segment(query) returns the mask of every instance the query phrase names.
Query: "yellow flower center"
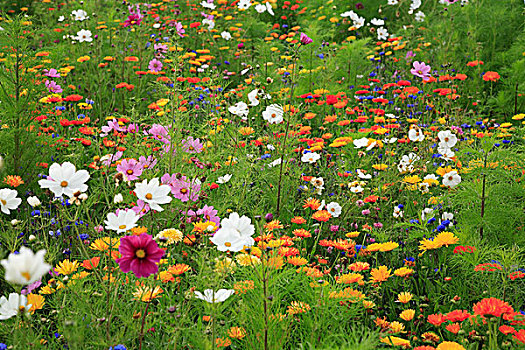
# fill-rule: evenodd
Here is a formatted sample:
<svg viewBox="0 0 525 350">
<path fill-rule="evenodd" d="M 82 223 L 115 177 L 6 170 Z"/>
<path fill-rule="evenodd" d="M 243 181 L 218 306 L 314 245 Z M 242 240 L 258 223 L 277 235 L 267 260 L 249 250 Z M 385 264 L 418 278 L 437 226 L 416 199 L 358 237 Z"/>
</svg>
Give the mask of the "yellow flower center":
<svg viewBox="0 0 525 350">
<path fill-rule="evenodd" d="M 226 242 L 224 245 L 227 247 L 231 247 L 232 244 L 230 242 Z"/>
<path fill-rule="evenodd" d="M 121 225 L 120 224 L 119 229 L 125 229 L 126 227 L 126 225 Z"/>
<path fill-rule="evenodd" d="M 151 193 L 149 193 L 145 195 L 145 197 L 147 200 L 151 200 L 152 198 L 153 197 Z"/>
<path fill-rule="evenodd" d="M 127 170 L 127 174 L 130 175 L 134 174 L 133 173 L 133 171 L 134 170 L 131 169 Z"/>
<path fill-rule="evenodd" d="M 68 182 L 64 180 L 65 181 L 62 181 L 60 185 L 63 187 L 67 187 L 68 186 Z"/>
<path fill-rule="evenodd" d="M 146 254 L 146 252 L 142 249 L 140 249 L 135 252 L 136 257 L 138 257 L 140 259 L 145 258 Z"/>
<path fill-rule="evenodd" d="M 184 194 L 188 192 L 189 191 L 185 188 L 184 188 L 179 191 L 183 194 Z"/>
<path fill-rule="evenodd" d="M 21 274 L 26 280 L 30 280 L 30 274 L 27 272 L 22 272 Z"/>
<path fill-rule="evenodd" d="M 1 204 L 5 206 L 7 204 L 6 200 L 2 199 L 0 199 L 0 202 L 3 203 Z"/>
</svg>

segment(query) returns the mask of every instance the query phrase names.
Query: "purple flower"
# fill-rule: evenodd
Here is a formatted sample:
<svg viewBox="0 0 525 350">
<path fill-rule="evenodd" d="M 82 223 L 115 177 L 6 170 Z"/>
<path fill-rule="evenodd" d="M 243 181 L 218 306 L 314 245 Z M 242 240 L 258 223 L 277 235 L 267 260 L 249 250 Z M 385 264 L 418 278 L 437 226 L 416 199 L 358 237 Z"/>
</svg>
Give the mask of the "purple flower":
<svg viewBox="0 0 525 350">
<path fill-rule="evenodd" d="M 158 72 L 162 70 L 163 65 L 162 62 L 156 59 L 153 59 L 149 62 L 148 69 L 154 72 Z"/>
<path fill-rule="evenodd" d="M 139 159 L 139 164 L 143 170 L 153 168 L 157 163 L 157 159 L 153 156 L 151 155 L 146 158 L 145 156 L 141 156 Z"/>
<path fill-rule="evenodd" d="M 169 139 L 170 139 L 168 132 L 168 128 L 159 124 L 153 124 L 151 128 L 147 132 L 154 137 L 156 139 L 161 141 L 165 143 L 170 143 Z"/>
<path fill-rule="evenodd" d="M 210 221 L 216 223 L 218 227 L 220 223 L 220 219 L 217 215 L 218 211 L 213 208 L 215 207 L 206 205 L 205 206 L 197 211 L 197 215 L 202 215 L 203 217 L 206 221 Z"/>
<path fill-rule="evenodd" d="M 63 90 L 60 85 L 59 85 L 53 81 L 46 80 L 45 84 L 48 89 L 49 92 L 54 93 L 62 93 L 63 91 Z"/>
<path fill-rule="evenodd" d="M 303 45 L 307 45 L 313 42 L 313 40 L 304 33 L 301 32 L 300 35 L 300 41 Z"/>
<path fill-rule="evenodd" d="M 150 211 L 150 209 L 149 205 L 145 202 L 139 199 L 137 201 L 137 205 L 131 208 L 131 210 L 141 217 L 146 214 Z"/>
<path fill-rule="evenodd" d="M 191 136 L 190 136 L 184 140 L 182 140 L 182 149 L 187 153 L 193 154 L 202 152 L 203 148 L 203 144 L 200 141 L 200 139 L 195 139 Z"/>
<path fill-rule="evenodd" d="M 184 36 L 185 31 L 181 22 L 174 22 L 173 26 L 175 26 L 176 31 L 179 36 L 182 37 Z"/>
<path fill-rule="evenodd" d="M 413 69 L 412 67 L 411 72 L 412 74 L 421 78 L 426 79 L 430 77 L 430 73 L 431 67 L 423 62 L 415 61 L 413 64 Z"/>
<path fill-rule="evenodd" d="M 174 174 L 170 176 L 169 174 L 166 174 L 161 177 L 161 183 L 169 185 L 172 193 L 174 197 L 182 201 L 182 202 L 186 202 L 190 200 L 194 201 L 198 200 L 201 187 L 196 181 L 188 182 L 185 176 L 178 176 Z"/>
</svg>

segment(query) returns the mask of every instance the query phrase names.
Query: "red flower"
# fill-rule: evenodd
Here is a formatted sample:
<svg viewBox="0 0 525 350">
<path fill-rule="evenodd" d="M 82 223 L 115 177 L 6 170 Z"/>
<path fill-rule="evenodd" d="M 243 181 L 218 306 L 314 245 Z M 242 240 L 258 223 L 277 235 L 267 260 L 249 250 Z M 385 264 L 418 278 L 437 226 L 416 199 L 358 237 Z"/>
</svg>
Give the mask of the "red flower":
<svg viewBox="0 0 525 350">
<path fill-rule="evenodd" d="M 444 315 L 440 314 L 432 314 L 428 316 L 427 321 L 433 325 L 438 327 L 447 320 Z"/>
<path fill-rule="evenodd" d="M 483 80 L 486 81 L 496 81 L 500 79 L 500 75 L 497 72 L 489 71 L 483 75 Z"/>
<path fill-rule="evenodd" d="M 474 305 L 473 310 L 475 314 L 482 316 L 491 316 L 500 317 L 505 314 L 514 313 L 513 308 L 507 303 L 499 299 L 495 298 L 485 298 L 479 302 Z"/>
<path fill-rule="evenodd" d="M 503 325 L 499 327 L 499 331 L 505 335 L 512 334 L 516 333 L 516 331 L 513 327 L 505 325 Z"/>
<path fill-rule="evenodd" d="M 525 344 L 525 329 L 522 329 L 518 332 L 514 333 L 513 337 L 517 342 L 521 344 Z"/>
<path fill-rule="evenodd" d="M 156 242 L 153 240 L 151 235 L 146 234 L 142 234 L 139 236 L 128 236 L 122 237 L 120 241 L 119 252 L 121 253 L 122 257 L 116 260 L 121 270 L 125 273 L 129 272 L 131 270 L 137 278 L 145 277 L 158 272 L 158 267 L 156 263 L 160 261 L 164 254 L 164 250 L 159 248 Z"/>
<path fill-rule="evenodd" d="M 452 322 L 462 322 L 470 317 L 470 314 L 465 310 L 454 310 L 445 315 L 446 319 Z"/>
</svg>

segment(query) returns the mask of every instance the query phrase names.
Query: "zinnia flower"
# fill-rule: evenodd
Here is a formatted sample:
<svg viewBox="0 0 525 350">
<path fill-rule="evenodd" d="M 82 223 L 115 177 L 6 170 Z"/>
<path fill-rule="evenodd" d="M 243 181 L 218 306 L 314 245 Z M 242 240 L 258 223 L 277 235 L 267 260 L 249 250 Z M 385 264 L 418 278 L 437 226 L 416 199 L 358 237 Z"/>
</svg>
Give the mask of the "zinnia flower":
<svg viewBox="0 0 525 350">
<path fill-rule="evenodd" d="M 120 241 L 119 252 L 121 253 L 122 257 L 116 260 L 122 272 L 126 273 L 131 270 L 137 278 L 145 277 L 158 272 L 158 267 L 156 263 L 160 261 L 164 254 L 164 250 L 158 247 L 157 243 L 153 239 L 151 235 L 147 234 L 142 234 L 139 236 L 128 236 L 122 237 Z"/>
</svg>

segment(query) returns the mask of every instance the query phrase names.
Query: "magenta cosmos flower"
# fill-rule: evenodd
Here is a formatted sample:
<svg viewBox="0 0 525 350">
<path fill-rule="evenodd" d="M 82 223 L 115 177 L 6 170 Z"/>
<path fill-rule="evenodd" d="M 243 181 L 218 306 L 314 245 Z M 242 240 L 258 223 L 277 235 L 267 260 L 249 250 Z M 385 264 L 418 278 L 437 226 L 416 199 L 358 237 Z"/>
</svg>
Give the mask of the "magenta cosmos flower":
<svg viewBox="0 0 525 350">
<path fill-rule="evenodd" d="M 158 272 L 158 265 L 155 263 L 159 262 L 164 255 L 165 251 L 159 248 L 157 244 L 153 239 L 151 235 L 142 233 L 140 236 L 126 236 L 121 238 L 120 241 L 119 251 L 122 257 L 115 260 L 124 274 L 125 273 L 132 271 L 137 278 L 147 277 Z"/>
<path fill-rule="evenodd" d="M 413 64 L 413 69 L 411 69 L 411 73 L 416 76 L 426 79 L 430 77 L 430 73 L 431 67 L 423 62 L 415 61 Z"/>
<path fill-rule="evenodd" d="M 304 33 L 301 32 L 300 35 L 300 41 L 303 45 L 307 45 L 313 42 L 313 40 Z"/>
<path fill-rule="evenodd" d="M 148 69 L 154 72 L 158 72 L 162 70 L 163 65 L 162 62 L 156 59 L 152 59 L 149 63 Z"/>
</svg>

